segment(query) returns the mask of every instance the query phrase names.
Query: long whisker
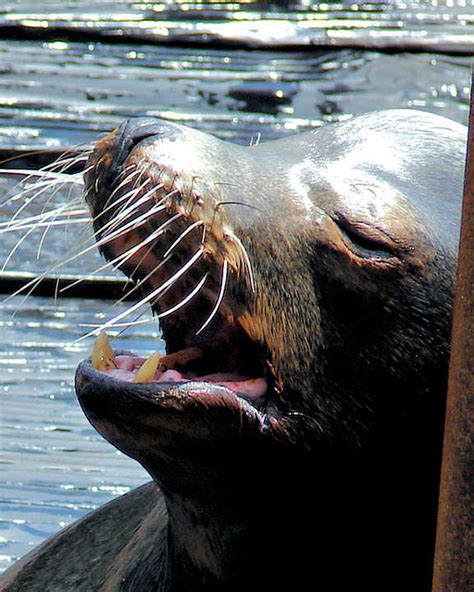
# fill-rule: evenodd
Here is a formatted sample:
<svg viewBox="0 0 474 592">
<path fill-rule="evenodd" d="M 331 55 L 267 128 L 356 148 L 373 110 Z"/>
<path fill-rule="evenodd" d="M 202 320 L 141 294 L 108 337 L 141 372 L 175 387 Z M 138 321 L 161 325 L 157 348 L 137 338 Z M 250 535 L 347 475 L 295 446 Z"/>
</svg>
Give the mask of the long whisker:
<svg viewBox="0 0 474 592">
<path fill-rule="evenodd" d="M 31 289 L 26 296 L 27 297 L 46 276 L 53 271 L 81 257 L 88 252 L 124 234 L 129 228 L 133 226 L 136 228 L 146 223 L 146 219 L 149 215 L 158 211 L 161 211 L 165 206 L 154 207 L 139 218 L 142 220 L 134 220 L 115 232 L 103 238 L 69 257 L 64 259 L 52 266 L 45 272 L 36 278 L 32 280 L 7 297 L 4 302 L 6 302 L 15 296 L 29 289 Z M 155 207 L 155 212 L 153 211 Z"/>
<path fill-rule="evenodd" d="M 165 257 L 169 255 L 174 249 L 193 229 L 197 227 L 205 224 L 205 222 L 201 221 L 197 221 L 187 227 L 173 243 L 164 254 L 163 257 Z"/>
<path fill-rule="evenodd" d="M 196 333 L 196 335 L 200 334 L 209 324 L 214 317 L 218 310 L 222 302 L 225 292 L 227 280 L 228 264 L 226 259 L 224 259 L 222 269 L 221 283 L 219 293 L 215 305 L 207 319 L 204 323 Z"/>
<path fill-rule="evenodd" d="M 11 226 L 11 221 L 4 222 L 0 222 L 0 233 L 8 231 L 9 232 L 23 229 L 29 227 L 30 223 L 38 222 L 42 222 L 49 218 L 67 210 L 68 207 L 72 207 L 80 203 L 79 200 L 75 200 L 67 204 L 46 212 L 17 220 L 15 225 Z M 67 215 L 86 215 L 89 211 L 85 208 L 74 210 L 70 210 Z M 1 227 L 5 227 L 5 230 L 1 230 Z"/>
<path fill-rule="evenodd" d="M 207 272 L 198 283 L 196 287 L 186 296 L 174 306 L 156 315 L 157 319 L 163 318 L 175 312 L 183 307 L 190 301 L 194 298 L 201 289 L 205 282 L 209 274 Z"/>
<path fill-rule="evenodd" d="M 136 196 L 141 190 L 145 188 L 148 183 L 144 182 L 141 186 L 135 187 L 126 193 L 113 203 L 109 203 L 110 200 L 106 201 L 109 205 L 103 208 L 100 213 L 93 217 L 93 222 L 95 223 L 107 212 L 113 208 L 116 208 L 121 202 L 127 202 L 120 207 L 114 217 L 101 226 L 101 233 L 118 225 L 117 222 L 117 218 L 120 221 L 128 216 L 143 203 L 149 200 L 155 190 L 155 186 L 150 190 L 135 203 L 132 202 Z"/>
<path fill-rule="evenodd" d="M 170 256 L 161 260 L 146 276 L 142 278 L 129 290 L 118 300 L 114 303 L 114 307 L 118 305 L 122 302 L 126 300 L 137 290 L 152 276 L 162 267 L 168 263 Z M 160 298 L 167 292 L 168 288 L 162 293 L 160 293 Z M 151 250 L 149 248 L 148 252 Z"/>
<path fill-rule="evenodd" d="M 150 236 L 153 236 L 155 239 L 163 234 L 166 228 L 182 217 L 182 213 L 178 213 L 173 216 L 161 224 Z M 131 272 L 129 277 L 133 278 L 137 270 L 143 262 L 146 257 L 151 250 L 151 247 L 143 256 Z M 141 244 L 144 245 L 148 243 L 148 239 L 144 239 Z M 162 258 L 168 260 L 167 254 L 163 254 Z M 144 280 L 140 280 L 137 285 L 137 287 L 141 284 Z"/>
<path fill-rule="evenodd" d="M 43 244 L 46 238 L 47 234 L 57 220 L 56 219 L 59 214 L 59 212 L 53 216 L 49 224 L 47 224 L 43 232 L 40 240 L 38 246 L 37 250 L 36 259 L 39 260 Z M 69 222 L 71 222 L 70 218 L 68 217 L 63 220 L 59 220 L 67 227 Z M 59 289 L 57 285 L 56 290 Z"/>
<path fill-rule="evenodd" d="M 133 171 L 122 180 L 119 184 L 111 193 L 108 199 L 111 200 L 120 189 L 125 185 L 131 182 L 131 180 L 135 177 L 140 174 L 141 170 L 140 168 L 135 168 L 134 166 L 135 170 Z M 123 170 L 121 174 L 125 173 L 124 172 Z"/>
<path fill-rule="evenodd" d="M 162 267 L 168 262 L 171 256 L 169 255 L 162 258 L 161 262 L 157 265 L 145 276 L 135 283 L 136 284 L 118 300 L 114 306 L 119 304 L 124 300 L 128 298 L 138 289 L 153 275 Z M 155 233 L 159 231 L 159 235 L 163 232 L 166 227 L 178 219 L 183 215 L 179 213 L 175 215 L 164 223 L 156 230 L 153 232 Z M 151 250 L 151 246 L 137 264 L 130 274 L 130 278 L 135 274 L 137 269 L 141 264 Z"/>
<path fill-rule="evenodd" d="M 87 153 L 91 153 L 93 150 L 93 148 L 81 151 L 81 147 L 85 146 L 90 144 L 95 145 L 96 142 L 92 141 L 93 142 L 86 142 L 80 143 L 70 148 L 69 148 L 59 155 L 55 161 L 61 159 L 65 157 L 69 154 L 75 154 L 76 152 L 80 154 Z M 51 153 L 55 154 L 57 152 L 53 149 L 43 149 L 45 148 L 36 150 L 22 153 L 20 158 L 27 158 L 39 155 L 43 156 L 47 154 Z M 9 162 L 13 162 L 19 159 L 20 157 L 19 155 L 14 155 L 7 158 L 0 160 L 0 165 L 4 165 Z"/>
<path fill-rule="evenodd" d="M 0 174 L 22 175 L 21 176 L 27 175 L 31 177 L 41 177 L 53 179 L 65 180 L 69 179 L 69 182 L 73 182 L 81 185 L 85 184 L 82 178 L 82 173 L 73 174 L 61 173 L 50 171 L 44 171 L 40 169 L 36 170 L 32 169 L 0 169 Z"/>
<path fill-rule="evenodd" d="M 260 212 L 261 213 L 265 213 L 262 209 L 257 206 L 253 204 L 249 204 L 245 202 L 236 200 L 231 200 L 233 201 L 225 201 L 217 202 L 215 206 L 216 211 L 221 206 L 233 205 L 237 205 L 247 207 L 251 209 L 253 209 Z"/>
<path fill-rule="evenodd" d="M 157 184 L 150 189 L 140 198 L 127 210 L 131 199 L 119 209 L 117 213 L 114 218 L 114 222 L 116 225 L 121 222 L 121 220 L 128 217 L 130 212 L 139 207 L 144 203 L 149 200 L 151 196 L 162 188 L 164 184 Z M 172 193 L 162 196 L 160 200 L 156 202 L 161 204 L 168 198 L 172 195 Z M 142 190 L 148 184 L 149 180 L 146 180 L 140 187 Z M 123 199 L 121 198 L 116 201 L 114 205 L 118 204 Z"/>
<path fill-rule="evenodd" d="M 167 207 L 161 204 L 155 204 L 148 210 L 139 216 L 135 218 L 120 228 L 111 233 L 103 234 L 100 239 L 96 241 L 96 246 L 101 246 L 105 244 L 118 237 L 122 236 L 125 232 L 131 228 L 137 228 L 145 224 L 150 216 L 163 210 Z"/>
<path fill-rule="evenodd" d="M 26 230 L 28 231 L 46 227 L 51 226 L 67 226 L 75 224 L 82 224 L 90 222 L 90 218 L 86 217 L 80 218 L 74 220 L 70 220 L 68 216 L 77 215 L 83 215 L 87 212 L 78 212 L 76 213 L 72 212 L 65 218 L 60 220 L 46 221 L 38 222 L 34 224 L 20 225 L 20 224 L 12 228 L 7 228 L 0 230 L 0 234 L 4 234 L 8 232 L 14 232 Z"/>
<path fill-rule="evenodd" d="M 81 257 L 88 252 L 109 242 L 116 238 L 117 238 L 124 234 L 132 227 L 137 228 L 146 223 L 148 216 L 164 209 L 165 206 L 159 205 L 161 206 L 154 206 L 148 211 L 141 216 L 133 220 L 116 231 L 103 237 L 74 255 L 60 262 L 49 269 L 47 273 L 51 273 L 55 269 Z"/>
<path fill-rule="evenodd" d="M 39 169 L 30 170 L 9 168 L 7 169 L 2 169 L 2 173 L 7 174 L 14 174 L 18 173 L 23 175 L 27 175 L 24 180 L 28 182 L 31 177 L 40 176 L 48 176 L 48 172 L 58 168 L 65 170 L 87 159 L 94 149 L 80 150 L 81 147 L 91 143 L 91 142 L 79 144 L 65 151 L 56 159 L 51 163 L 44 166 Z M 38 150 L 22 154 L 22 157 L 26 157 L 39 154 L 47 154 L 49 150 Z M 9 162 L 17 160 L 19 156 L 14 156 L 1 160 L 0 164 L 4 165 Z M 96 143 L 92 142 L 92 146 Z"/>
<path fill-rule="evenodd" d="M 15 253 L 21 245 L 36 228 L 37 227 L 31 227 L 25 234 L 25 235 L 20 238 L 11 250 L 4 262 L 1 268 L 1 272 L 5 271 L 11 259 Z M 68 223 L 68 221 L 59 221 L 55 222 L 51 222 L 46 225 L 48 230 L 52 226 L 63 225 Z M 75 220 L 74 223 L 84 222 Z"/>
<path fill-rule="evenodd" d="M 102 242 L 93 243 L 84 249 L 78 251 L 76 258 L 80 257 L 93 249 L 97 246 L 102 244 Z M 92 239 L 89 237 L 85 237 L 87 238 L 77 245 L 76 249 L 81 249 L 85 245 Z M 112 235 L 108 235 L 108 239 L 106 236 L 101 237 L 104 239 L 104 243 L 117 237 L 121 235 L 119 233 Z M 109 228 L 108 227 L 113 225 L 114 220 L 112 220 L 102 226 L 101 231 L 102 233 Z M 93 219 L 97 221 L 99 217 L 105 213 L 105 210 L 104 210 Z M 120 201 L 129 197 L 129 194 L 127 194 L 115 202 L 117 203 Z M 128 228 L 133 225 L 133 220 L 132 222 L 123 228 Z M 152 213 L 150 210 L 146 213 L 148 214 Z M 68 263 L 71 261 L 69 260 L 63 263 Z M 130 202 L 133 198 L 133 195 L 130 199 Z M 116 204 L 112 204 L 109 208 L 113 206 Z M 136 192 L 132 189 L 132 193 Z"/>
<path fill-rule="evenodd" d="M 207 272 L 201 279 L 193 290 L 175 305 L 159 314 L 155 315 L 155 318 L 163 318 L 175 312 L 184 306 L 196 296 L 204 284 L 209 274 Z M 113 328 L 126 328 L 137 325 L 148 324 L 154 321 L 152 319 L 144 319 L 121 323 L 114 323 Z M 82 323 L 78 326 L 100 329 L 101 325 L 89 323 Z"/>
<path fill-rule="evenodd" d="M 18 191 L 4 201 L 3 204 L 6 205 L 10 202 L 16 201 L 20 199 L 24 195 L 31 193 L 45 187 L 53 187 L 57 184 L 66 184 L 65 180 L 52 179 L 48 178 L 47 179 L 38 181 L 34 183 L 29 183 L 22 191 Z M 26 182 L 23 179 L 21 183 Z"/>
<path fill-rule="evenodd" d="M 75 153 L 65 154 L 57 159 L 46 165 L 40 168 L 44 170 L 53 169 L 65 163 L 73 161 L 82 161 L 87 160 L 89 156 L 93 151 L 91 150 L 84 151 Z"/>
<path fill-rule="evenodd" d="M 233 241 L 238 245 L 240 249 L 246 265 L 252 292 L 254 293 L 256 292 L 256 288 L 253 271 L 250 259 L 246 249 L 243 244 L 238 237 L 234 234 L 231 235 Z"/>
<path fill-rule="evenodd" d="M 104 330 L 112 326 L 117 322 L 130 315 L 136 310 L 148 302 L 154 299 L 167 288 L 177 282 L 182 275 L 184 275 L 192 265 L 202 257 L 204 253 L 204 248 L 200 247 L 188 261 L 185 265 L 184 265 L 172 276 L 168 280 L 137 303 L 125 311 L 116 316 L 105 323 L 100 328 L 100 330 Z M 97 329 L 78 339 L 75 343 L 79 342 L 86 338 L 98 333 L 99 329 Z"/>
<path fill-rule="evenodd" d="M 4 262 L 2 267 L 2 271 L 5 271 L 6 267 L 7 267 L 9 262 L 15 253 L 21 245 L 28 237 L 33 231 L 41 226 L 45 226 L 49 229 L 51 227 L 59 224 L 70 223 L 78 223 L 78 220 L 55 221 L 53 216 L 53 221 L 43 222 L 39 222 L 30 226 L 26 233 L 20 238 L 11 250 L 9 254 L 6 258 Z M 14 229 L 5 228 L 2 232 L 8 232 Z M 57 208 L 57 212 L 56 217 L 60 212 L 61 208 Z M 15 230 L 19 229 L 18 225 Z M 66 205 L 62 208 L 65 209 Z"/>
<path fill-rule="evenodd" d="M 126 322 L 120 323 L 115 323 L 113 328 L 127 328 L 133 326 L 153 323 L 155 319 L 151 318 L 149 319 L 145 319 Z M 91 323 L 79 323 L 78 326 L 81 327 L 98 329 L 102 326 L 97 324 Z M 138 316 L 144 316 L 142 314 Z"/>
<path fill-rule="evenodd" d="M 10 220 L 10 224 L 14 222 L 27 207 L 30 206 L 33 201 L 38 199 L 40 195 L 41 195 L 50 188 L 54 188 L 54 191 L 49 198 L 48 201 L 50 201 L 57 191 L 58 191 L 66 184 L 70 182 L 70 179 L 65 180 L 61 180 L 53 179 L 46 182 L 42 182 L 41 190 L 38 186 L 34 190 L 39 189 L 35 194 L 25 200 L 25 201 L 18 209 L 15 213 Z M 31 188 L 28 189 L 13 196 L 3 203 L 4 207 L 11 201 L 19 199 L 23 195 L 30 192 Z"/>
<path fill-rule="evenodd" d="M 117 266 L 125 262 L 141 249 L 147 244 L 153 241 L 164 232 L 164 228 L 181 215 L 179 214 L 170 219 L 153 232 L 145 239 L 138 244 L 132 247 L 112 260 L 107 262 L 95 270 L 91 275 L 98 273 L 111 266 Z M 60 292 L 64 292 L 85 280 L 81 278 L 61 289 Z"/>
<path fill-rule="evenodd" d="M 101 234 L 104 230 L 111 229 L 117 226 L 133 212 L 137 209 L 144 203 L 150 200 L 150 196 L 154 193 L 155 188 L 153 188 L 136 201 L 133 201 L 137 194 L 144 189 L 149 182 L 149 179 L 141 185 L 133 189 L 120 198 L 120 201 L 129 200 L 117 212 L 112 219 L 101 227 Z M 119 202 L 119 199 L 113 205 L 108 207 L 116 207 Z M 96 222 L 99 216 L 96 216 L 93 221 Z M 101 214 L 106 211 L 102 210 Z"/>
<path fill-rule="evenodd" d="M 112 201 L 117 192 L 124 186 L 130 183 L 134 178 L 142 173 L 142 169 L 133 164 L 126 166 L 121 172 L 115 180 L 115 183 L 119 181 L 123 177 L 124 173 L 126 176 L 110 194 L 108 198 L 103 207 L 103 211 L 105 211 L 121 202 L 124 201 L 124 196 L 115 202 Z M 98 184 L 99 177 L 97 176 L 95 187 L 96 194 L 98 191 L 97 182 Z M 128 170 L 134 169 L 129 175 Z M 96 170 L 99 164 L 98 162 L 95 166 Z M 128 198 L 129 193 L 125 194 Z"/>
</svg>

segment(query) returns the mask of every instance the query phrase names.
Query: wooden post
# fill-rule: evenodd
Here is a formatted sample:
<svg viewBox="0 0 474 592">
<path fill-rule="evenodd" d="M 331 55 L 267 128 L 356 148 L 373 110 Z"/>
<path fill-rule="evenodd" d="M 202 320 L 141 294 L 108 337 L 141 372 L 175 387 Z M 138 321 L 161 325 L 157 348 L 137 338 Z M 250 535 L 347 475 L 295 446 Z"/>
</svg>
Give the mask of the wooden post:
<svg viewBox="0 0 474 592">
<path fill-rule="evenodd" d="M 474 452 L 473 440 L 474 426 L 474 145 L 474 76 L 471 88 L 471 99 L 461 235 L 454 307 L 451 354 L 443 452 L 433 584 L 433 592 L 474 592 L 473 566 L 474 562 L 473 528 Z"/>
</svg>

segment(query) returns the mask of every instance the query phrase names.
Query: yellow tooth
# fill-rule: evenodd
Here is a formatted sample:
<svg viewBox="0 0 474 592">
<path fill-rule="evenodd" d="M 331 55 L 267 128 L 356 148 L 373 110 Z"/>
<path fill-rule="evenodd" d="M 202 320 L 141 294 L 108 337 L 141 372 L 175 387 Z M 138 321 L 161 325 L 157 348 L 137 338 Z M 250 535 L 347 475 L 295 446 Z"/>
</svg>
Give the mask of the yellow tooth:
<svg viewBox="0 0 474 592">
<path fill-rule="evenodd" d="M 101 332 L 97 337 L 92 352 L 92 367 L 95 369 L 104 371 L 117 368 L 117 366 L 114 353 L 110 345 L 108 336 L 105 332 Z"/>
<path fill-rule="evenodd" d="M 148 359 L 144 362 L 136 374 L 135 378 L 135 382 L 150 382 L 154 380 L 156 372 L 160 363 L 160 357 L 161 359 L 160 353 L 156 352 L 151 354 Z"/>
</svg>

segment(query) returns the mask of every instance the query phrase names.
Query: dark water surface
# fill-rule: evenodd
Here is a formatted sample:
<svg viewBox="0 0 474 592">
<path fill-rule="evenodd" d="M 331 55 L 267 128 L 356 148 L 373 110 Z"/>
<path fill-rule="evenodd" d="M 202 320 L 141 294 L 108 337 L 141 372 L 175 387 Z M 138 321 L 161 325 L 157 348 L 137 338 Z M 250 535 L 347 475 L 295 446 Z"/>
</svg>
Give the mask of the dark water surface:
<svg viewBox="0 0 474 592">
<path fill-rule="evenodd" d="M 74 23 L 88 21 L 81 16 L 94 5 L 90 2 L 61 2 L 63 23 L 52 9 L 53 2 L 7 2 L 0 10 L 0 154 L 47 148 L 55 153 L 82 142 L 88 143 L 129 116 L 150 115 L 188 124 L 230 140 L 245 144 L 260 136 L 263 142 L 378 108 L 421 108 L 467 123 L 471 57 L 437 53 L 435 42 L 427 53 L 390 53 L 348 48 L 251 51 L 245 43 L 238 47 L 145 45 L 153 35 L 160 37 L 166 28 L 176 37 L 185 24 L 173 27 L 168 19 L 159 32 L 143 34 L 141 43 L 137 29 L 161 3 L 118 2 L 130 23 L 131 42 L 110 44 L 110 39 L 82 39 L 73 35 Z M 105 442 L 85 420 L 73 392 L 74 367 L 91 350 L 91 341 L 74 342 L 89 329 L 80 325 L 107 320 L 126 306 L 102 299 L 72 299 L 63 295 L 60 299 L 16 296 L 0 304 L 0 569 L 5 568 L 39 542 L 83 514 L 148 479 L 145 471 Z M 13 273 L 55 271 L 88 275 L 104 263 L 93 252 L 55 268 L 61 259 L 70 258 L 80 244 L 88 245 L 92 235 L 86 223 L 48 230 L 5 232 L 5 226 L 0 226 L 0 261 L 7 262 L 5 269 Z M 373 18 L 379 35 L 384 26 L 393 33 L 396 23 L 406 18 L 408 31 L 425 31 L 430 39 L 440 42 L 458 34 L 464 43 L 474 21 L 472 1 L 448 3 L 415 2 L 425 19 L 395 17 L 403 8 L 401 3 L 359 4 L 361 13 Z M 156 324 L 139 325 L 112 342 L 114 346 L 146 352 L 163 349 Z M 32 194 L 22 194 L 15 201 L 4 201 L 19 191 L 10 177 L 0 177 L 0 224 L 11 219 Z M 80 187 L 71 192 L 66 187 L 57 193 L 46 190 L 20 214 L 25 217 L 80 197 Z M 28 35 L 34 20 L 42 22 L 56 18 L 57 36 Z M 331 19 L 354 19 L 353 4 L 329 3 Z M 282 8 L 276 3 L 259 3 L 261 9 L 265 5 L 265 32 L 272 16 L 281 23 Z M 108 30 L 112 36 L 118 24 L 110 20 L 93 26 L 91 32 Z M 290 22 L 296 22 L 304 4 L 293 3 Z M 314 31 L 321 11 L 313 10 L 311 26 Z M 21 166 L 34 166 L 36 157 L 24 157 Z M 222 11 L 222 5 L 206 4 L 207 11 Z M 353 28 L 366 33 L 361 17 Z M 113 2 L 95 3 L 109 10 Z M 447 28 L 442 28 L 442 15 L 447 14 Z M 165 16 L 176 18 L 175 7 Z M 223 18 L 232 21 L 233 9 Z M 206 22 L 215 31 L 217 22 Z M 199 10 L 189 2 L 187 10 Z"/>
</svg>

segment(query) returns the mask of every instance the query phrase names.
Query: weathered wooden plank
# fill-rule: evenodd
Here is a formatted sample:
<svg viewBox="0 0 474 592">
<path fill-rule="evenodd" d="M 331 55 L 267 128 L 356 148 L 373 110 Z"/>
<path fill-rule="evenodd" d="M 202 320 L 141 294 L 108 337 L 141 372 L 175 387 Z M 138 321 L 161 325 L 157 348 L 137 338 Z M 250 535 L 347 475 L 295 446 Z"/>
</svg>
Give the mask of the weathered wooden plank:
<svg viewBox="0 0 474 592">
<path fill-rule="evenodd" d="M 0 153 L 4 156 L 11 149 L 21 151 L 49 149 L 55 152 L 95 139 L 99 134 L 110 130 L 126 117 L 148 115 L 184 123 L 241 143 L 248 143 L 261 135 L 264 140 L 282 136 L 373 109 L 404 107 L 417 107 L 440 113 L 459 121 L 467 120 L 470 58 L 424 54 L 407 54 L 393 55 L 357 50 L 339 50 L 304 52 L 261 51 L 210 49 L 160 47 L 151 45 L 130 46 L 117 44 L 29 41 L 0 41 Z"/>
<path fill-rule="evenodd" d="M 216 44 L 245 47 L 359 47 L 375 49 L 470 53 L 474 51 L 474 5 L 472 0 L 409 0 L 405 2 L 388 2 L 384 0 L 373 0 L 367 3 L 353 2 L 263 2 L 242 1 L 222 2 L 183 2 L 105 1 L 83 0 L 76 2 L 36 2 L 28 1 L 6 2 L 0 12 L 0 34 L 21 37 L 34 35 L 39 38 L 64 37 L 71 39 L 145 41 L 172 44 Z"/>
</svg>

